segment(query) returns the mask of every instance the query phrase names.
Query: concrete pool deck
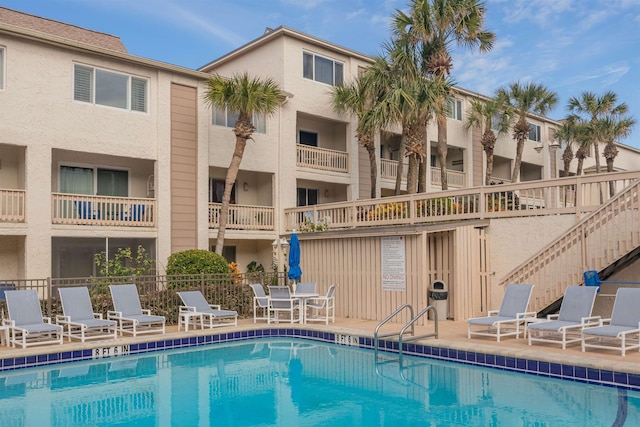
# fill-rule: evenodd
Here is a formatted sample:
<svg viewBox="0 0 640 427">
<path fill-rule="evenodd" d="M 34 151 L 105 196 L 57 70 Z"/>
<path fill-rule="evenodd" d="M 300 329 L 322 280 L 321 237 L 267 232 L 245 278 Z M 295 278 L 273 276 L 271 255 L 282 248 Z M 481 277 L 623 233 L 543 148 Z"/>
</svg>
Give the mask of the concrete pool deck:
<svg viewBox="0 0 640 427">
<path fill-rule="evenodd" d="M 632 374 L 640 374 L 640 351 L 629 351 L 624 358 L 619 352 L 590 349 L 583 353 L 578 343 L 569 346 L 564 350 L 558 345 L 538 343 L 528 346 L 526 339 L 504 338 L 499 343 L 488 337 L 467 339 L 467 325 L 465 321 L 440 321 L 439 326 L 439 338 L 426 338 L 410 342 L 461 351 L 491 354 L 501 356 L 534 360 L 551 363 L 566 364 L 588 368 L 617 371 Z M 70 342 L 66 340 L 63 345 L 45 345 L 29 347 L 25 349 L 0 346 L 0 359 L 35 356 L 57 352 L 66 352 L 157 341 L 159 338 L 174 339 L 248 330 L 285 328 L 337 333 L 341 334 L 372 338 L 374 330 L 378 322 L 340 318 L 336 318 L 336 322 L 328 325 L 321 324 L 295 325 L 284 323 L 267 325 L 264 321 L 254 324 L 252 319 L 240 319 L 237 326 L 228 326 L 209 329 L 192 329 L 187 332 L 177 330 L 177 326 L 168 326 L 165 334 L 148 334 L 136 337 L 122 337 L 115 340 L 91 340 L 84 343 L 77 341 Z M 433 331 L 433 324 L 430 320 L 425 326 L 416 326 L 415 336 L 427 334 Z M 398 323 L 391 323 L 382 328 L 381 333 L 399 331 L 403 325 Z"/>
</svg>

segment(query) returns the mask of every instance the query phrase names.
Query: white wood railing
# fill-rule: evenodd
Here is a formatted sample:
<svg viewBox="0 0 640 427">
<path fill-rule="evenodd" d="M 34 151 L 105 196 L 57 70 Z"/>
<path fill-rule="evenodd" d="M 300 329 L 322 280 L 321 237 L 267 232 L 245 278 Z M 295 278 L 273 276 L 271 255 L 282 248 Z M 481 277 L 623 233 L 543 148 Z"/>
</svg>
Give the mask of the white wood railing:
<svg viewBox="0 0 640 427">
<path fill-rule="evenodd" d="M 104 226 L 155 227 L 156 199 L 82 195 L 61 193 L 52 193 L 52 224 L 74 224 Z"/>
<path fill-rule="evenodd" d="M 395 180 L 397 176 L 398 161 L 387 159 L 381 159 L 381 177 L 387 179 L 391 179 Z M 403 170 L 403 175 L 402 179 L 406 180 L 408 166 L 409 165 L 405 164 Z"/>
<path fill-rule="evenodd" d="M 231 204 L 229 207 L 229 215 L 226 229 L 252 230 L 274 230 L 275 219 L 274 221 L 275 212 L 273 207 Z M 219 223 L 219 218 L 221 210 L 221 203 L 209 203 L 209 228 L 217 228 Z"/>
<path fill-rule="evenodd" d="M 466 173 L 447 169 L 447 182 L 449 187 L 454 188 L 462 188 L 466 187 Z M 437 167 L 431 167 L 431 181 L 432 185 L 439 186 L 441 185 L 441 168 Z"/>
<path fill-rule="evenodd" d="M 4 189 L 0 189 L 0 222 L 25 222 L 25 200 L 26 194 L 25 190 Z"/>
<path fill-rule="evenodd" d="M 455 190 L 399 196 L 349 202 L 343 202 L 285 209 L 285 226 L 287 230 L 300 229 L 311 224 L 325 223 L 331 229 L 403 224 L 432 223 L 457 220 L 574 213 L 578 218 L 601 207 L 601 196 L 605 203 L 608 199 L 608 183 L 613 181 L 619 190 L 640 179 L 640 172 L 620 172 L 614 173 L 561 178 L 553 180 L 533 181 L 522 183 L 485 186 Z"/>
<path fill-rule="evenodd" d="M 640 245 L 640 181 L 636 181 L 585 218 L 560 237 L 520 265 L 502 279 L 498 285 L 505 285 L 509 283 L 530 283 L 535 285 L 530 303 L 530 310 L 539 311 L 562 296 L 567 286 L 583 283 L 583 272 L 587 270 L 599 271 L 608 266 Z"/>
<path fill-rule="evenodd" d="M 348 166 L 349 160 L 348 153 L 341 151 L 315 147 L 302 144 L 297 144 L 297 166 L 328 171 L 348 173 Z"/>
</svg>

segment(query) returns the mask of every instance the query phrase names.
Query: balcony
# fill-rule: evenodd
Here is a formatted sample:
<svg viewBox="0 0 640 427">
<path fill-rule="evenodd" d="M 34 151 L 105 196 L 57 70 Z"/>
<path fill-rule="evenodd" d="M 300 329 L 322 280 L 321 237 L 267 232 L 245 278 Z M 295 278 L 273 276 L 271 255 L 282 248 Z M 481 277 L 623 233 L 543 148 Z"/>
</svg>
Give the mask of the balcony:
<svg viewBox="0 0 640 427">
<path fill-rule="evenodd" d="M 349 156 L 346 152 L 300 144 L 297 144 L 297 166 L 313 169 L 343 173 L 348 173 Z"/>
<path fill-rule="evenodd" d="M 107 226 L 145 227 L 155 227 L 156 199 L 121 197 L 99 196 L 58 193 L 52 193 L 52 224 Z"/>
<path fill-rule="evenodd" d="M 4 189 L 0 189 L 0 222 L 14 222 L 16 223 L 25 222 L 25 200 L 26 194 L 25 190 Z"/>
<path fill-rule="evenodd" d="M 275 230 L 274 221 L 275 212 L 273 207 L 265 206 L 256 206 L 232 204 L 229 207 L 229 214 L 226 229 L 245 230 L 262 230 L 271 231 Z M 209 203 L 209 228 L 218 228 L 219 220 L 222 205 L 219 203 Z"/>
<path fill-rule="evenodd" d="M 450 188 L 466 188 L 466 173 L 458 171 L 452 170 L 447 169 L 447 183 Z M 441 186 L 441 169 L 438 167 L 431 167 L 431 184 L 434 186 Z"/>
<path fill-rule="evenodd" d="M 390 179 L 395 180 L 397 176 L 398 162 L 399 161 L 386 159 L 380 159 L 381 169 L 381 178 L 386 179 Z M 406 180 L 408 166 L 409 165 L 405 164 L 403 170 L 403 180 Z"/>
</svg>

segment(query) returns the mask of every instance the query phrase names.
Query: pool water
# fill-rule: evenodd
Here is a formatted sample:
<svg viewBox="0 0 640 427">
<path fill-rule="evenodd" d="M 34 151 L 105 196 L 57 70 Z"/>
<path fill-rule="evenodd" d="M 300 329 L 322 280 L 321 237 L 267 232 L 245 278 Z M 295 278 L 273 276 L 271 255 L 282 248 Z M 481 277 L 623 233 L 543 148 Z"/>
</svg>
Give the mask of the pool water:
<svg viewBox="0 0 640 427">
<path fill-rule="evenodd" d="M 0 426 L 209 426 L 517 426 L 640 426 L 640 392 L 415 357 L 404 356 L 404 369 L 399 369 L 397 357 L 387 354 L 376 363 L 372 350 L 299 339 L 267 338 L 105 359 L 56 365 L 45 369 L 29 368 L 0 374 Z"/>
</svg>

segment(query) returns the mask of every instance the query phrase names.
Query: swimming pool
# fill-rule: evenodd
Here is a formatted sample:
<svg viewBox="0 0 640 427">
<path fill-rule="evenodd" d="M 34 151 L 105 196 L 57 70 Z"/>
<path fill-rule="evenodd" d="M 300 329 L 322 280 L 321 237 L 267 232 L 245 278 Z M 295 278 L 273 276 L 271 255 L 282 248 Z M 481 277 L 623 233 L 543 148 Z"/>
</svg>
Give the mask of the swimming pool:
<svg viewBox="0 0 640 427">
<path fill-rule="evenodd" d="M 546 425 L 583 426 L 640 425 L 640 391 L 582 383 L 405 355 L 403 371 L 398 368 L 397 355 L 386 354 L 381 363 L 376 363 L 372 350 L 304 339 L 278 337 L 250 339 L 235 342 L 54 365 L 44 368 L 21 369 L 0 374 L 0 425 L 51 426 L 122 425 L 196 426 L 201 425 L 232 426 L 379 426 L 420 425 L 484 426 L 489 425 Z"/>
</svg>

